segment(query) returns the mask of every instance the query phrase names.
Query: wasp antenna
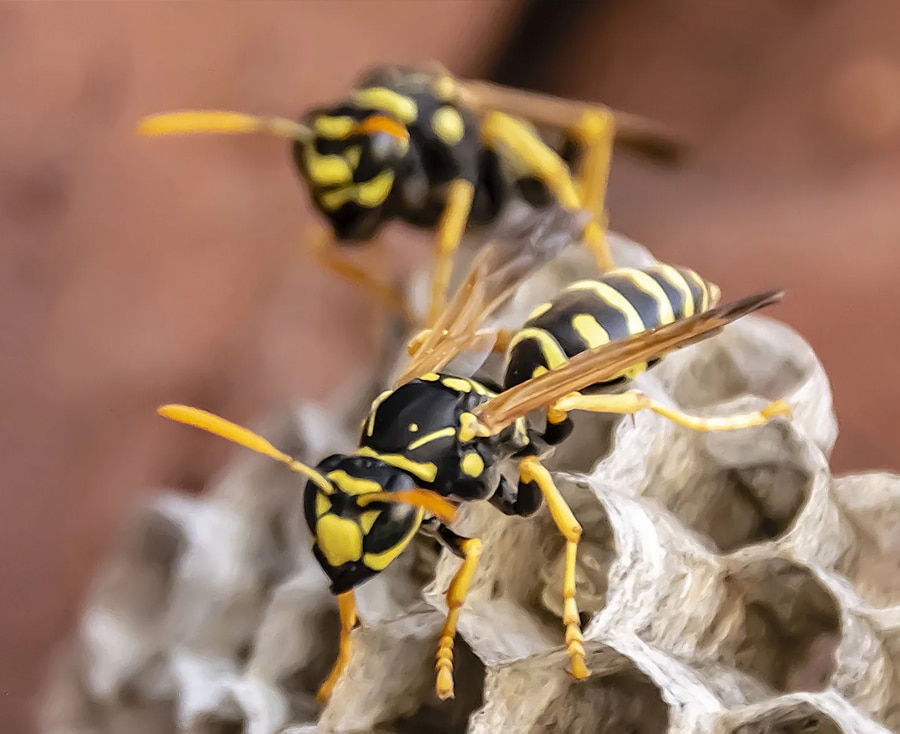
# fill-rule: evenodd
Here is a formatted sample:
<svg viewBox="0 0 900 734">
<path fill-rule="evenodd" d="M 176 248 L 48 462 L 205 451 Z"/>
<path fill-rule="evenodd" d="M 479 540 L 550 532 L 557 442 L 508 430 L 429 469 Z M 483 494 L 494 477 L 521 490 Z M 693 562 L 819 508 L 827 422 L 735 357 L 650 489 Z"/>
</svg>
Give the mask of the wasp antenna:
<svg viewBox="0 0 900 734">
<path fill-rule="evenodd" d="M 333 491 L 326 479 L 317 471 L 276 448 L 268 441 L 252 431 L 206 411 L 185 405 L 170 404 L 159 407 L 157 411 L 159 415 L 170 420 L 195 427 L 218 436 L 287 465 L 293 471 L 302 474 L 314 482 L 324 491 L 329 494 Z"/>
<path fill-rule="evenodd" d="M 291 119 L 279 117 L 264 117 L 229 111 L 214 111 L 188 110 L 151 115 L 142 119 L 136 131 L 139 135 L 149 137 L 184 134 L 267 134 L 308 143 L 312 138 L 313 134 L 310 128 Z"/>
</svg>

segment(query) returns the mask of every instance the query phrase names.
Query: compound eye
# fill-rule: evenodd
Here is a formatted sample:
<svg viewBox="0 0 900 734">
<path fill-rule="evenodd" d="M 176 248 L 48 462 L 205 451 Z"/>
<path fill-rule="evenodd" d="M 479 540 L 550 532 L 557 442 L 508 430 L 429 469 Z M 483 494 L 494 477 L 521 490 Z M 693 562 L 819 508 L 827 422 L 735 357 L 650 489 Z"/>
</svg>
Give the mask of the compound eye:
<svg viewBox="0 0 900 734">
<path fill-rule="evenodd" d="M 370 149 L 373 159 L 378 162 L 382 163 L 398 159 L 402 157 L 405 147 L 405 141 L 399 140 L 391 134 L 384 132 L 378 132 L 370 135 Z"/>
</svg>

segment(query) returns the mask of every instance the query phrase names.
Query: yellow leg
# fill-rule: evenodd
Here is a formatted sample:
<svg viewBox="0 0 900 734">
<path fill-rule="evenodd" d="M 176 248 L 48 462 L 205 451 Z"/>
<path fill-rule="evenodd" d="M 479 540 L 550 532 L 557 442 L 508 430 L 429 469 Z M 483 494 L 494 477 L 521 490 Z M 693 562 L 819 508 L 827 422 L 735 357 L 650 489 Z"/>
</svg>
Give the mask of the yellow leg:
<svg viewBox="0 0 900 734">
<path fill-rule="evenodd" d="M 619 414 L 634 414 L 642 410 L 650 410 L 684 427 L 701 432 L 737 430 L 766 424 L 778 416 L 791 417 L 790 408 L 784 400 L 775 401 L 762 410 L 745 414 L 723 417 L 704 418 L 690 415 L 658 403 L 639 391 L 632 390 L 618 395 L 597 395 L 589 396 L 574 394 L 563 398 L 548 410 L 548 419 L 555 424 L 565 419 L 567 412 L 574 410 Z"/>
<path fill-rule="evenodd" d="M 312 236 L 312 253 L 315 258 L 322 266 L 361 288 L 377 301 L 395 311 L 408 316 L 409 312 L 408 305 L 404 295 L 401 290 L 389 284 L 379 280 L 343 257 L 339 252 L 330 233 L 320 230 Z"/>
<path fill-rule="evenodd" d="M 482 543 L 479 538 L 462 539 L 458 546 L 464 555 L 463 563 L 450 583 L 446 596 L 448 613 L 440 634 L 435 666 L 437 671 L 436 692 L 439 699 L 443 700 L 454 697 L 453 670 L 453 649 L 460 609 L 471 585 L 482 550 Z"/>
<path fill-rule="evenodd" d="M 505 352 L 512 338 L 513 334 L 511 330 L 504 328 L 498 329 L 483 329 L 476 332 L 473 338 L 473 349 L 479 344 L 481 339 L 487 339 L 491 340 L 493 344 L 492 349 L 493 352 L 501 353 Z M 414 356 L 431 333 L 431 329 L 425 328 L 417 334 L 408 342 L 407 349 L 409 356 Z"/>
<path fill-rule="evenodd" d="M 566 553 L 563 592 L 564 611 L 563 622 L 566 628 L 565 641 L 571 664 L 571 675 L 580 680 L 587 678 L 591 672 L 586 668 L 584 645 L 579 616 L 575 599 L 576 587 L 575 580 L 577 549 L 582 532 L 582 528 L 556 486 L 550 474 L 537 457 L 529 457 L 522 460 L 519 465 L 519 478 L 522 483 L 536 483 L 543 495 L 554 521 L 566 540 Z"/>
<path fill-rule="evenodd" d="M 337 659 L 328 677 L 319 689 L 315 700 L 323 705 L 329 699 L 334 688 L 350 658 L 351 646 L 351 633 L 358 620 L 354 594 L 353 590 L 338 595 L 341 624 L 340 645 Z"/>
<path fill-rule="evenodd" d="M 438 227 L 436 250 L 436 262 L 432 279 L 429 308 L 427 314 L 426 326 L 433 326 L 442 311 L 446 308 L 453 258 L 458 248 L 467 224 L 474 196 L 474 187 L 470 182 L 461 179 L 451 182 L 445 209 Z"/>
<path fill-rule="evenodd" d="M 545 183 L 561 206 L 573 212 L 588 208 L 592 202 L 583 200 L 579 194 L 567 165 L 551 148 L 533 134 L 530 128 L 520 121 L 501 113 L 493 112 L 487 114 L 482 124 L 482 133 L 485 143 L 516 161 L 523 167 Z M 583 235 L 586 245 L 594 255 L 601 273 L 611 269 L 612 263 L 603 227 L 593 220 L 584 228 Z M 587 182 L 589 195 L 596 198 L 600 180 L 604 183 L 601 191 L 605 192 L 606 173 L 601 176 L 591 176 Z M 595 121 L 584 128 L 597 127 Z M 602 152 L 602 146 L 594 145 L 596 149 Z M 601 153 L 593 153 L 595 159 Z"/>
</svg>

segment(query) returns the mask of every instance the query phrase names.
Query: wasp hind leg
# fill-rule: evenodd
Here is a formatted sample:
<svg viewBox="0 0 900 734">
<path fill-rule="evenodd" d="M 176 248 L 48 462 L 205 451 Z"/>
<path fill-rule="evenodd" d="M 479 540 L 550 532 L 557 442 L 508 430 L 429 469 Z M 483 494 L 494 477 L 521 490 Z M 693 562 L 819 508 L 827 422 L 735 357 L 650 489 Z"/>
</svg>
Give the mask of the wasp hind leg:
<svg viewBox="0 0 900 734">
<path fill-rule="evenodd" d="M 317 702 L 324 705 L 330 697 L 336 684 L 349 661 L 351 650 L 351 633 L 359 620 L 356 607 L 354 592 L 351 590 L 338 595 L 339 608 L 341 624 L 340 645 L 337 659 L 328 677 L 319 688 L 316 697 Z"/>
<path fill-rule="evenodd" d="M 608 272 L 613 266 L 604 226 L 597 219 L 606 224 L 603 208 L 608 170 L 584 175 L 586 180 L 577 185 L 567 164 L 555 151 L 534 135 L 533 131 L 521 121 L 499 112 L 488 112 L 482 124 L 482 135 L 487 146 L 514 160 L 547 186 L 560 206 L 573 212 L 589 209 L 592 217 L 581 233 L 584 243 L 592 252 L 601 272 Z M 596 116 L 587 116 L 584 129 L 597 140 L 585 147 L 589 150 L 584 157 L 588 161 L 606 160 L 607 170 L 611 153 L 611 143 L 614 132 L 612 125 L 612 115 L 608 115 L 608 124 L 606 129 Z"/>
<path fill-rule="evenodd" d="M 776 400 L 761 410 L 732 416 L 705 418 L 694 416 L 656 402 L 640 391 L 632 390 L 618 395 L 594 395 L 588 396 L 576 393 L 560 400 L 548 410 L 548 422 L 559 423 L 565 419 L 569 411 L 580 410 L 591 412 L 632 415 L 643 410 L 650 410 L 684 427 L 701 432 L 737 430 L 764 425 L 779 416 L 791 418 L 791 411 L 785 400 Z"/>
<path fill-rule="evenodd" d="M 442 525 L 438 529 L 438 536 L 441 543 L 464 561 L 450 583 L 446 593 L 446 599 L 448 610 L 446 619 L 440 633 L 435 668 L 437 672 L 435 691 L 439 699 L 444 700 L 454 697 L 453 666 L 453 650 L 460 610 L 470 588 L 482 550 L 482 541 L 477 538 L 466 538 L 455 534 L 448 527 Z"/>
<path fill-rule="evenodd" d="M 590 674 L 585 662 L 584 643 L 578 611 L 575 599 L 576 587 L 575 575 L 578 544 L 582 533 L 581 527 L 553 480 L 550 474 L 537 457 L 532 456 L 522 459 L 519 465 L 519 492 L 528 492 L 529 488 L 535 486 L 539 489 L 558 528 L 566 540 L 566 549 L 563 591 L 563 622 L 566 629 L 565 640 L 573 677 L 580 680 L 586 679 Z"/>
</svg>

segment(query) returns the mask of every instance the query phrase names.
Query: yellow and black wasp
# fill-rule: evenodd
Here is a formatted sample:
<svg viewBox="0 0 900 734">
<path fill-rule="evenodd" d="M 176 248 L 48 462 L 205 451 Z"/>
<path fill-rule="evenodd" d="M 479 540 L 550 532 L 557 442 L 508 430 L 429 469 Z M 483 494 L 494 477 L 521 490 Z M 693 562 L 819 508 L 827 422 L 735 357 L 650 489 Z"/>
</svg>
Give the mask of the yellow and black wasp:
<svg viewBox="0 0 900 734">
<path fill-rule="evenodd" d="M 510 200 L 521 199 L 540 208 L 555 203 L 567 210 L 591 212 L 582 236 L 604 273 L 612 265 L 605 233 L 604 206 L 613 142 L 660 160 L 674 160 L 680 147 L 673 137 L 648 121 L 604 107 L 544 96 L 491 84 L 457 79 L 444 70 L 428 71 L 401 66 L 377 67 L 363 76 L 343 101 L 309 111 L 301 121 L 217 111 L 191 111 L 157 114 L 144 119 L 138 130 L 145 135 L 212 132 L 273 134 L 292 140 L 293 160 L 302 179 L 307 183 L 313 204 L 328 221 L 331 232 L 314 239 L 314 253 L 322 264 L 364 287 L 399 310 L 405 303 L 398 291 L 342 257 L 335 244 L 368 242 L 389 220 L 400 220 L 417 227 L 437 230 L 436 256 L 426 325 L 432 326 L 446 304 L 453 258 L 465 231 L 496 222 Z M 555 147 L 543 141 L 535 125 L 563 132 L 562 139 Z"/>
<path fill-rule="evenodd" d="M 573 284 L 554 301 L 537 309 L 525 326 L 508 340 L 505 383 L 496 390 L 476 379 L 439 371 L 479 337 L 478 327 L 510 291 L 494 292 L 485 286 L 498 271 L 496 252 L 490 245 L 479 252 L 465 281 L 431 330 L 424 331 L 409 345 L 413 356 L 393 388 L 377 396 L 362 424 L 358 449 L 350 454 L 329 456 L 314 467 L 300 463 L 251 432 L 211 414 L 187 406 L 168 405 L 159 410 L 165 417 L 202 428 L 282 462 L 307 478 L 304 493 L 305 518 L 313 538 L 314 553 L 338 598 L 342 627 L 339 657 L 319 692 L 320 701 L 328 698 L 349 658 L 351 629 L 358 623 L 353 589 L 384 570 L 407 546 L 419 530 L 427 530 L 463 561 L 447 591 L 448 612 L 438 642 L 436 694 L 443 699 L 453 696 L 452 659 L 458 616 L 476 569 L 482 546 L 480 539 L 461 537 L 449 529 L 460 503 L 484 499 L 507 515 L 530 516 L 545 502 L 567 544 L 563 590 L 565 638 L 573 675 L 580 680 L 589 676 L 575 597 L 576 552 L 582 530 L 538 455 L 567 436 L 567 413 L 574 410 L 628 414 L 648 409 L 695 430 L 731 430 L 763 424 L 790 411 L 782 400 L 761 411 L 733 417 L 704 419 L 664 406 L 633 390 L 620 394 L 584 394 L 587 390 L 616 384 L 655 363 L 669 352 L 707 338 L 740 317 L 779 301 L 783 294 L 777 290 L 716 307 L 717 289 L 690 271 L 669 267 L 614 271 L 597 280 Z M 526 419 L 535 410 L 546 411 L 546 426 L 541 431 Z M 517 464 L 517 481 L 513 484 L 500 470 L 507 459 Z"/>
</svg>

